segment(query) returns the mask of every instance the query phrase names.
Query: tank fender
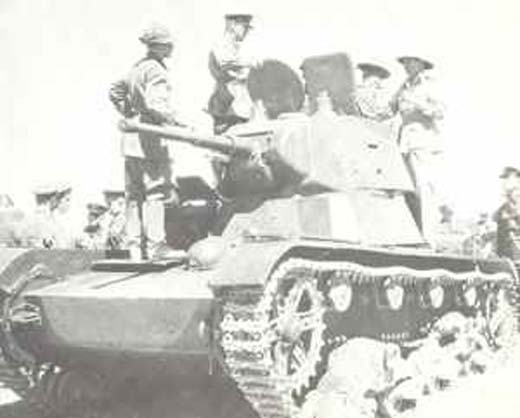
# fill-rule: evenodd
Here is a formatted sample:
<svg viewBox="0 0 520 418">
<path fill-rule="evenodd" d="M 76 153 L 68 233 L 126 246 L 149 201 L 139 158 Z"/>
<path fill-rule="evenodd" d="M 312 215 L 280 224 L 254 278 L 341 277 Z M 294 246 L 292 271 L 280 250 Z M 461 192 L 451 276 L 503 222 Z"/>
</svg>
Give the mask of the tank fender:
<svg viewBox="0 0 520 418">
<path fill-rule="evenodd" d="M 239 285 L 263 285 L 269 277 L 271 272 L 276 265 L 283 257 L 295 244 L 293 241 L 252 241 L 240 244 L 229 249 L 216 267 L 215 273 L 209 282 L 209 286 L 214 288 L 217 287 Z"/>
<path fill-rule="evenodd" d="M 518 274 L 513 263 L 506 259 L 474 259 L 469 257 L 453 256 L 433 253 L 418 253 L 412 250 L 401 249 L 400 251 L 384 249 L 372 250 L 349 246 L 339 243 L 329 243 L 325 245 L 317 242 L 296 240 L 251 241 L 240 244 L 227 250 L 223 258 L 216 267 L 214 276 L 209 282 L 210 287 L 217 287 L 239 285 L 251 286 L 264 284 L 277 264 L 289 256 L 297 256 L 302 253 L 313 258 L 335 259 L 333 254 L 338 251 L 349 258 L 356 259 L 362 256 L 359 262 L 368 256 L 376 256 L 382 267 L 398 263 L 413 268 L 426 270 L 443 268 L 455 272 L 465 272 L 478 270 L 485 274 L 491 274 L 505 272 L 510 273 L 516 286 L 520 285 Z"/>
<path fill-rule="evenodd" d="M 62 278 L 74 274 L 88 270 L 93 261 L 104 257 L 104 252 L 79 249 L 40 249 L 2 248 L 0 252 L 0 287 L 8 287 L 14 284 L 18 278 L 27 273 L 35 266 L 40 264 L 45 266 L 58 278 Z"/>
</svg>

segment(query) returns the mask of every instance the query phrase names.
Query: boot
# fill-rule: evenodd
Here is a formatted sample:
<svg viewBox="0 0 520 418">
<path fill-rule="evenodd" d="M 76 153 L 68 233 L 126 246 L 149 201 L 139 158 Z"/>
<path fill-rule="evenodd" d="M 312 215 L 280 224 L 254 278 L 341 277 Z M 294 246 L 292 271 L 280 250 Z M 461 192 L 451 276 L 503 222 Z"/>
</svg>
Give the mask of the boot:
<svg viewBox="0 0 520 418">
<path fill-rule="evenodd" d="M 154 261 L 161 260 L 183 260 L 188 256 L 184 250 L 176 250 L 172 248 L 165 242 L 160 242 L 148 246 L 148 253 L 150 260 Z"/>
</svg>

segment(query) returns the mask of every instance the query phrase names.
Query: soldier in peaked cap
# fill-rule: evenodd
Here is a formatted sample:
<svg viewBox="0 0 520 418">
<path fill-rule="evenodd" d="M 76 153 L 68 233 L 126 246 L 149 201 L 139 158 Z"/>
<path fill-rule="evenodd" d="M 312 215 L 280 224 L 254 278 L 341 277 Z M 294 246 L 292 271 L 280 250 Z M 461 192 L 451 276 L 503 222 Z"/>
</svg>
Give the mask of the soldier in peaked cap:
<svg viewBox="0 0 520 418">
<path fill-rule="evenodd" d="M 390 106 L 394 113 L 400 116 L 401 120 L 398 136 L 398 140 L 403 156 L 411 174 L 415 187 L 415 193 L 408 195 L 407 200 L 413 215 L 427 241 L 433 244 L 433 232 L 438 222 L 438 208 L 440 204 L 437 184 L 439 175 L 438 168 L 442 151 L 438 129 L 438 122 L 443 116 L 443 108 L 439 101 L 434 97 L 431 79 L 427 72 L 434 67 L 430 61 L 416 56 L 402 56 L 396 59 L 404 68 L 407 76 L 404 82 L 395 94 Z"/>
<path fill-rule="evenodd" d="M 70 208 L 71 200 L 72 187 L 65 183 L 60 184 L 46 185 L 37 188 L 34 192 L 36 203 L 36 210 L 34 223 L 31 227 L 33 231 L 32 245 L 41 246 L 48 248 L 70 248 L 75 246 L 75 240 L 71 233 L 71 229 L 70 220 L 68 216 Z"/>
<path fill-rule="evenodd" d="M 72 191 L 72 187 L 64 182 L 64 184 L 46 185 L 41 186 L 34 190 L 37 208 L 42 213 L 50 214 L 58 210 L 64 212 L 68 211 L 70 204 L 70 196 Z"/>
<path fill-rule="evenodd" d="M 384 89 L 384 81 L 390 76 L 390 72 L 382 66 L 374 63 L 361 63 L 356 67 L 362 72 L 362 78 L 361 82 L 356 89 L 355 99 L 356 105 L 361 116 L 380 121 L 390 118 L 393 114 L 390 108 L 388 99 Z"/>
<path fill-rule="evenodd" d="M 128 240 L 127 245 L 133 259 L 166 258 L 173 253 L 166 243 L 165 220 L 165 205 L 176 205 L 178 200 L 175 182 L 172 180 L 171 159 L 168 147 L 158 135 L 147 133 L 126 134 L 123 140 L 123 151 L 125 159 L 126 193 L 127 202 L 126 227 Z M 147 48 L 146 56 L 133 65 L 127 76 L 112 85 L 109 94 L 109 98 L 119 113 L 126 117 L 137 117 L 141 122 L 160 125 L 164 124 L 181 125 L 171 104 L 171 84 L 165 60 L 170 57 L 174 47 L 174 40 L 170 31 L 162 25 L 154 24 L 144 30 L 139 39 Z"/>
<path fill-rule="evenodd" d="M 209 56 L 209 70 L 215 81 L 215 87 L 208 104 L 208 110 L 214 120 L 214 127 L 215 133 L 222 133 L 232 125 L 247 121 L 250 116 L 253 105 L 247 89 L 246 81 L 251 67 L 251 62 L 244 56 L 242 48 L 245 39 L 251 28 L 252 15 L 245 13 L 227 13 L 225 17 L 225 28 L 223 36 L 212 49 Z"/>
</svg>

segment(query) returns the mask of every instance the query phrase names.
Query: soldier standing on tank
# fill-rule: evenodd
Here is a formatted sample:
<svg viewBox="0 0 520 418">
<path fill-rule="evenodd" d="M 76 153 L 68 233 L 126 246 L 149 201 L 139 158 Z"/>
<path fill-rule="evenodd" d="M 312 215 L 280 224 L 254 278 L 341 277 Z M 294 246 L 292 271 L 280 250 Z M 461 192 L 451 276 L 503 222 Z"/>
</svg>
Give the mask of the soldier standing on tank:
<svg viewBox="0 0 520 418">
<path fill-rule="evenodd" d="M 516 260 L 520 259 L 520 170 L 514 167 L 509 166 L 505 167 L 500 177 L 502 180 L 502 186 L 504 197 L 504 202 L 497 211 L 493 218 L 497 225 L 496 242 L 496 250 L 498 255 L 502 257 L 507 257 Z"/>
<path fill-rule="evenodd" d="M 158 135 L 147 133 L 126 134 L 123 140 L 123 153 L 125 157 L 126 194 L 127 200 L 126 223 L 127 246 L 132 259 L 160 259 L 174 256 L 174 252 L 166 243 L 165 220 L 165 204 L 175 207 L 178 203 L 178 196 L 176 184 L 172 179 L 171 158 L 167 143 Z M 138 117 L 141 122 L 159 125 L 180 125 L 171 104 L 171 85 L 165 61 L 171 56 L 174 46 L 174 40 L 169 30 L 164 26 L 153 24 L 143 32 L 139 39 L 147 48 L 146 56 L 133 65 L 127 77 L 113 84 L 109 94 L 110 100 L 121 114 L 127 118 Z"/>
<path fill-rule="evenodd" d="M 208 104 L 208 110 L 214 120 L 214 132 L 220 134 L 235 124 L 246 122 L 251 116 L 252 102 L 248 92 L 246 84 L 251 62 L 243 52 L 243 43 L 247 35 L 252 28 L 251 23 L 253 16 L 249 14 L 225 14 L 225 30 L 223 36 L 212 49 L 209 56 L 209 69 L 212 76 L 215 80 L 215 87 Z"/>
<path fill-rule="evenodd" d="M 362 78 L 361 83 L 356 87 L 355 100 L 356 106 L 360 115 L 373 120 L 382 121 L 391 118 L 394 114 L 391 109 L 385 93 L 384 85 L 384 81 L 389 78 L 390 73 L 387 69 L 380 65 L 372 63 L 361 63 L 356 66 L 362 73 Z"/>
<path fill-rule="evenodd" d="M 438 220 L 438 194 L 436 188 L 438 172 L 437 168 L 442 152 L 438 130 L 438 122 L 443 116 L 443 109 L 439 102 L 433 97 L 431 80 L 427 72 L 434 67 L 432 63 L 422 58 L 414 56 L 404 56 L 397 59 L 403 65 L 407 74 L 407 78 L 395 95 L 390 105 L 393 111 L 401 117 L 401 124 L 398 136 L 398 141 L 404 158 L 413 180 L 415 189 L 415 193 L 406 196 L 413 215 L 427 240 L 431 242 L 433 231 Z"/>
</svg>

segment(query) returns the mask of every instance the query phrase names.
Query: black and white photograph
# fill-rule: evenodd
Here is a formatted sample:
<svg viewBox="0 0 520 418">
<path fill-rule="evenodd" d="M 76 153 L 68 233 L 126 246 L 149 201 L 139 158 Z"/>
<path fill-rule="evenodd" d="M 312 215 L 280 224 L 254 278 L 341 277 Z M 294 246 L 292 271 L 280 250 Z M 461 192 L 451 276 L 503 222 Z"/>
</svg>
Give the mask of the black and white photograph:
<svg viewBox="0 0 520 418">
<path fill-rule="evenodd" d="M 113 0 L 0 0 L 0 381 L 0 418 L 520 418 L 520 127 L 518 115 L 520 92 L 520 5 L 510 0 Z"/>
</svg>

